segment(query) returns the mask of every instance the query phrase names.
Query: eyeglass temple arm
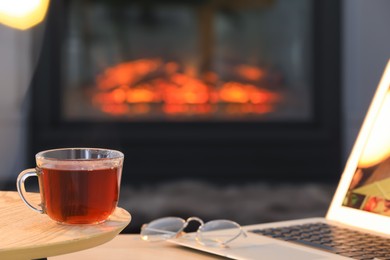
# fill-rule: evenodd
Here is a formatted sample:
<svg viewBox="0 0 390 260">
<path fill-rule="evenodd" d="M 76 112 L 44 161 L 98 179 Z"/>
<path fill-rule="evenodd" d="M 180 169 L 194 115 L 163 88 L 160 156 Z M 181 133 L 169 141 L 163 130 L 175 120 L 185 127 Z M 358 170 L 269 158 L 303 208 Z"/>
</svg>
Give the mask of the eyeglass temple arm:
<svg viewBox="0 0 390 260">
<path fill-rule="evenodd" d="M 230 239 L 222 243 L 223 246 L 227 246 L 227 244 L 236 239 L 242 235 L 246 238 L 247 236 L 246 232 L 240 227 L 240 232 L 236 235 Z"/>
</svg>

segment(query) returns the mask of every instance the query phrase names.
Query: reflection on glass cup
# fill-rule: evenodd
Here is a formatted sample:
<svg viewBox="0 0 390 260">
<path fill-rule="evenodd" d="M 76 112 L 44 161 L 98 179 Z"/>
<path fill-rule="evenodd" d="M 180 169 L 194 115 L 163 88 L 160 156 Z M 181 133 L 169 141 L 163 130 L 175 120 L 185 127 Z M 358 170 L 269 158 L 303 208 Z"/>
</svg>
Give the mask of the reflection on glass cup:
<svg viewBox="0 0 390 260">
<path fill-rule="evenodd" d="M 104 222 L 114 211 L 118 203 L 121 177 L 124 156 L 121 152 L 113 150 L 93 148 L 66 148 L 43 151 L 36 154 L 36 168 L 22 171 L 17 178 L 17 186 L 18 192 L 23 201 L 32 209 L 40 213 L 45 213 L 52 219 L 60 223 L 73 224 L 92 224 Z M 25 180 L 32 176 L 37 176 L 38 178 L 41 197 L 41 208 L 36 207 L 26 200 Z"/>
</svg>

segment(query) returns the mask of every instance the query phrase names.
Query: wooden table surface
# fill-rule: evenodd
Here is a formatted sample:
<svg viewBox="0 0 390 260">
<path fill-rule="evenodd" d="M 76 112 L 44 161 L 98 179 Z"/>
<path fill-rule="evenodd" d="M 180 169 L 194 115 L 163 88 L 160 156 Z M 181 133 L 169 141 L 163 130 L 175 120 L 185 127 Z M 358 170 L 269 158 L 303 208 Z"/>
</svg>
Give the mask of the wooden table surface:
<svg viewBox="0 0 390 260">
<path fill-rule="evenodd" d="M 61 225 L 52 220 L 46 215 L 35 212 L 27 207 L 20 198 L 17 192 L 7 191 L 0 191 L 0 259 L 28 259 L 41 258 L 73 252 L 97 246 L 107 242 L 115 237 L 130 223 L 131 217 L 125 209 L 117 208 L 109 220 L 104 223 L 95 225 Z M 36 193 L 28 194 L 29 200 L 38 203 L 40 202 L 40 195 Z"/>
<path fill-rule="evenodd" d="M 174 260 L 178 259 L 193 260 L 198 260 L 227 259 L 218 256 L 187 248 L 176 245 L 166 242 L 147 242 L 142 240 L 138 234 L 127 234 L 125 235 L 121 234 L 109 242 L 93 248 L 68 254 L 48 258 L 48 260 L 82 260 L 86 259 L 101 260 L 150 260 L 154 259 L 163 260 Z"/>
</svg>

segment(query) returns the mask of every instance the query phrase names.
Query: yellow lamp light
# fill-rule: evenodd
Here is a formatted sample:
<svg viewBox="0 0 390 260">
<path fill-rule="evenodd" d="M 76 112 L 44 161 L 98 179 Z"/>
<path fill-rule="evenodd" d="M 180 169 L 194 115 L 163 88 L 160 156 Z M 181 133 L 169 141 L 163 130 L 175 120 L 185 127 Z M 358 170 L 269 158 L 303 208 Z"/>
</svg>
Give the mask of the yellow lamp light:
<svg viewBox="0 0 390 260">
<path fill-rule="evenodd" d="M 49 0 L 0 0 L 0 23 L 4 24 L 10 27 L 22 30 L 28 29 L 38 24 L 44 20 L 49 4 Z"/>
</svg>

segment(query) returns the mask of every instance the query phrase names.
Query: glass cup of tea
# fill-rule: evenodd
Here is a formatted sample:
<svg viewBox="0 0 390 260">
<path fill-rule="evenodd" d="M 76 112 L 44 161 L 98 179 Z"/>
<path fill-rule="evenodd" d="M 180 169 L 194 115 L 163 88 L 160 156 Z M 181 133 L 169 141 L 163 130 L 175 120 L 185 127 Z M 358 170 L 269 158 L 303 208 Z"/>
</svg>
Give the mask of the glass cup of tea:
<svg viewBox="0 0 390 260">
<path fill-rule="evenodd" d="M 96 148 L 64 148 L 39 152 L 36 156 L 36 168 L 23 170 L 17 178 L 17 189 L 21 198 L 28 207 L 40 213 L 46 214 L 52 219 L 59 223 L 68 224 L 95 224 L 104 222 L 116 209 L 119 197 L 120 185 L 124 155 L 120 151 Z M 32 205 L 26 198 L 25 180 L 32 176 L 37 176 L 41 198 L 41 203 L 37 206 Z"/>
</svg>

